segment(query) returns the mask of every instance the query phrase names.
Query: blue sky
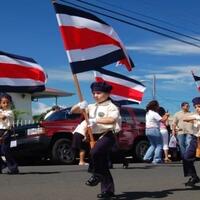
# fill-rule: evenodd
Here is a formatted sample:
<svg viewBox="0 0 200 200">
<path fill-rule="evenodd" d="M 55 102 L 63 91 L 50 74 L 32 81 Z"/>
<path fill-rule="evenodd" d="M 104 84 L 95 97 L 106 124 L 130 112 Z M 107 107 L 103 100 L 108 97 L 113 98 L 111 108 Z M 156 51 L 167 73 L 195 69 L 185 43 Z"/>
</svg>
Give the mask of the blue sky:
<svg viewBox="0 0 200 200">
<path fill-rule="evenodd" d="M 132 72 L 128 73 L 124 67 L 111 67 L 117 72 L 125 74 L 143 82 L 147 87 L 143 101 L 140 106 L 134 105 L 136 107 L 145 107 L 148 102 L 152 99 L 152 80 L 154 73 L 156 77 L 156 99 L 172 114 L 179 110 L 181 101 L 186 101 L 191 102 L 192 98 L 199 95 L 190 71 L 193 70 L 200 76 L 200 48 L 195 47 L 128 25 L 97 14 L 97 16 L 104 20 L 113 27 L 126 47 L 129 55 L 133 60 L 136 66 Z M 74 84 L 72 80 L 72 76 L 66 55 L 64 50 L 53 7 L 50 0 L 33 0 L 5 1 L 1 0 L 0 13 L 0 25 L 1 29 L 0 36 L 0 50 L 16 54 L 34 58 L 44 69 L 48 75 L 47 87 L 57 88 L 65 91 L 76 93 L 71 97 L 58 99 L 58 104 L 64 106 L 69 106 L 79 101 Z M 200 39 L 200 12 L 199 14 L 200 1 L 196 0 L 172 0 L 164 1 L 156 0 L 152 1 L 144 0 L 128 0 L 124 1 L 118 0 L 111 0 L 105 5 L 106 0 L 88 0 L 87 2 L 93 3 L 151 23 Z M 78 75 L 84 98 L 88 101 L 92 102 L 89 86 L 93 80 L 93 76 L 92 71 Z M 55 100 L 49 99 L 47 100 L 41 100 L 33 105 L 35 109 L 42 111 L 54 104 Z M 200 45 L 200 42 L 180 36 L 172 35 L 196 44 Z M 140 25 L 149 26 L 139 23 L 136 24 Z M 119 10 L 120 6 L 124 10 Z M 77 1 L 71 0 L 72 3 Z M 164 32 L 171 35 L 169 32 Z"/>
</svg>

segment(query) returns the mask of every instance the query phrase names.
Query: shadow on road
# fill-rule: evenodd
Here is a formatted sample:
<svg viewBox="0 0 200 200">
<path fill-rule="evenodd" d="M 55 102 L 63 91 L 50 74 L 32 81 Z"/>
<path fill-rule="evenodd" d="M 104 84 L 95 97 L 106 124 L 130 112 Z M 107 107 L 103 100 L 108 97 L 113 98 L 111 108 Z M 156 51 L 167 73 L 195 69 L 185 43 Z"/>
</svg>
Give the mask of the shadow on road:
<svg viewBox="0 0 200 200">
<path fill-rule="evenodd" d="M 146 198 L 150 198 L 154 199 L 159 198 L 165 198 L 170 195 L 173 195 L 174 192 L 179 191 L 197 190 L 200 190 L 200 186 L 195 186 L 191 188 L 178 188 L 165 190 L 150 192 L 143 191 L 137 192 L 123 192 L 122 194 L 116 195 L 116 199 L 121 200 L 134 200 Z"/>
<path fill-rule="evenodd" d="M 36 174 L 40 175 L 44 175 L 53 174 L 58 174 L 62 172 L 56 171 L 54 172 L 21 172 L 18 174 L 16 175 L 30 175 L 28 174 L 33 175 L 31 174 L 38 175 Z"/>
<path fill-rule="evenodd" d="M 164 167 L 174 168 L 172 167 L 180 167 L 181 163 L 176 164 L 178 163 L 170 163 L 168 164 L 156 164 L 158 165 L 153 164 L 149 164 L 142 166 L 137 166 L 137 167 L 133 165 L 133 166 L 130 167 L 130 166 L 125 170 L 130 169 L 142 169 L 140 170 L 147 169 L 151 169 L 161 167 L 165 166 Z"/>
</svg>

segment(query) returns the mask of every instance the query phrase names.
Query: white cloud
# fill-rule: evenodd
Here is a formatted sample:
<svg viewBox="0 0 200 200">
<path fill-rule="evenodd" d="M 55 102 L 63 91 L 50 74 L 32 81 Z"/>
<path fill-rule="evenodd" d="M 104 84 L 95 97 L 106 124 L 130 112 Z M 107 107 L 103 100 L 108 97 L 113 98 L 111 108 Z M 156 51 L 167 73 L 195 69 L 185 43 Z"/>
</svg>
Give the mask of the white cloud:
<svg viewBox="0 0 200 200">
<path fill-rule="evenodd" d="M 126 46 L 127 49 L 131 51 L 131 50 L 145 53 L 149 54 L 166 55 L 183 55 L 187 54 L 198 55 L 200 54 L 200 48 L 186 44 L 177 41 L 169 40 L 159 40 L 155 41 L 152 41 L 145 44 L 137 45 L 139 46 L 134 45 L 130 45 Z M 195 41 L 194 43 L 196 43 Z"/>
<path fill-rule="evenodd" d="M 191 71 L 193 71 L 198 74 L 200 74 L 200 66 L 196 65 L 194 66 L 183 65 L 179 66 L 168 66 L 160 67 L 160 69 L 158 70 L 153 70 L 155 71 L 150 70 L 146 70 L 146 74 L 148 74 L 144 76 L 144 78 L 151 79 L 153 78 L 153 74 L 156 74 L 156 78 L 162 80 L 175 80 L 180 79 L 178 80 L 189 79 L 187 78 L 192 79 Z"/>
<path fill-rule="evenodd" d="M 62 68 L 57 67 L 59 68 L 57 70 L 53 69 L 51 69 L 47 70 L 48 77 L 48 81 L 57 81 L 61 82 L 66 81 L 73 81 L 73 79 L 72 72 L 66 69 L 66 70 Z M 78 76 L 78 80 L 81 81 L 89 81 L 94 80 L 94 76 L 92 72 L 90 71 L 91 72 L 87 72 L 76 75 Z"/>
<path fill-rule="evenodd" d="M 33 107 L 32 110 L 32 115 L 38 115 L 45 112 L 51 108 L 51 106 L 45 104 L 40 102 L 35 102 Z"/>
</svg>

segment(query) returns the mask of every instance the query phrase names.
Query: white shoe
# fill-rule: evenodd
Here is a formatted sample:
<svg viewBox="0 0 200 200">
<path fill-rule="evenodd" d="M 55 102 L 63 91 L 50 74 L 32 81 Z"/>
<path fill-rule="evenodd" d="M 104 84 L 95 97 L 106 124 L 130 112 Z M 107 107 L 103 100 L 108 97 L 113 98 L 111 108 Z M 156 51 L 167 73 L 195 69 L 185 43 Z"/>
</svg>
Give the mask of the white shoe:
<svg viewBox="0 0 200 200">
<path fill-rule="evenodd" d="M 81 166 L 88 165 L 90 164 L 83 162 L 85 163 L 79 162 L 80 167 Z"/>
</svg>

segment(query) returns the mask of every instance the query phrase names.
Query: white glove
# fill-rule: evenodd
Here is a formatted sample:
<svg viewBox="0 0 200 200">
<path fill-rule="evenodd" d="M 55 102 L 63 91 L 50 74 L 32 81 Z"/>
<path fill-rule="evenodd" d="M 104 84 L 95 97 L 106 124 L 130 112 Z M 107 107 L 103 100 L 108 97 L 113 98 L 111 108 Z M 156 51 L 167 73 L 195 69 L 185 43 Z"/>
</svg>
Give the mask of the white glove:
<svg viewBox="0 0 200 200">
<path fill-rule="evenodd" d="M 97 118 L 90 118 L 89 121 L 88 127 L 91 127 L 95 125 L 97 120 L 95 119 Z"/>
<path fill-rule="evenodd" d="M 78 103 L 77 105 L 78 105 L 80 109 L 85 109 L 89 106 L 88 105 L 87 101 L 84 100 L 84 101 Z"/>
</svg>

